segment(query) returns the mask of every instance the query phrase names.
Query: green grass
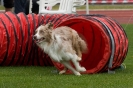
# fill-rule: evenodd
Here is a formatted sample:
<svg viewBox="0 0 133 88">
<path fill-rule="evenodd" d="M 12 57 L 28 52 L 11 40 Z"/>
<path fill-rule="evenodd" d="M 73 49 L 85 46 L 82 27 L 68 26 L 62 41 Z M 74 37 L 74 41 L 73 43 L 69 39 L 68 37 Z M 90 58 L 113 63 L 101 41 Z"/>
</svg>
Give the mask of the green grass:
<svg viewBox="0 0 133 88">
<path fill-rule="evenodd" d="M 130 68 L 130 70 L 116 71 L 116 74 L 109 74 L 105 73 L 89 75 L 83 75 L 79 77 L 72 75 L 58 75 L 57 73 L 53 73 L 50 71 L 55 70 L 53 67 L 1 67 L 0 70 L 1 70 L 0 75 L 0 88 L 132 88 L 133 84 L 132 85 L 133 79 L 132 75 L 133 76 L 132 72 L 133 72 Z"/>
<path fill-rule="evenodd" d="M 132 64 L 133 60 L 133 30 L 132 32 L 133 28 L 133 24 L 129 24 L 131 25 L 123 25 L 124 30 L 125 29 L 128 39 L 129 43 L 129 47 L 128 50 L 129 48 L 126 59 L 125 60 L 126 65 L 128 66 L 129 70 L 133 68 L 133 62 Z M 127 70 L 128 70 L 128 69 L 127 68 Z"/>
<path fill-rule="evenodd" d="M 108 4 L 110 5 L 105 4 L 101 5 L 97 4 L 91 5 L 93 4 L 89 5 L 89 9 L 91 10 L 98 9 L 133 9 L 133 5 L 131 4 L 121 4 L 123 5 L 119 4 L 114 4 L 116 5 Z M 84 6 L 77 7 L 77 10 L 82 10 L 86 8 L 86 5 L 82 5 Z M 59 5 L 57 5 L 53 7 L 54 10 L 58 9 Z"/>
<path fill-rule="evenodd" d="M 5 9 L 4 6 L 0 5 L 0 10 L 4 10 Z"/>
<path fill-rule="evenodd" d="M 0 88 L 132 88 L 133 86 L 133 49 L 133 34 L 132 29 L 133 31 L 133 25 L 131 24 L 129 25 L 121 25 L 124 27 L 128 37 L 129 41 L 129 50 L 126 58 L 124 62 L 126 64 L 127 68 L 124 70 L 117 69 L 115 74 L 102 73 L 96 74 L 89 74 L 83 75 L 79 77 L 74 75 L 58 75 L 57 73 L 53 72 L 57 68 L 51 67 L 46 67 L 34 66 L 30 66 L 24 67 L 26 66 L 10 67 L 0 67 Z"/>
<path fill-rule="evenodd" d="M 89 5 L 89 9 L 93 10 L 96 9 L 133 9 L 133 5 L 126 4 L 120 5 L 121 4 L 111 5 L 112 4 L 109 5 L 105 4 L 101 5 L 97 5 L 93 4 L 95 5 Z M 76 9 L 82 9 L 86 8 L 85 4 L 84 6 L 79 7 Z"/>
</svg>

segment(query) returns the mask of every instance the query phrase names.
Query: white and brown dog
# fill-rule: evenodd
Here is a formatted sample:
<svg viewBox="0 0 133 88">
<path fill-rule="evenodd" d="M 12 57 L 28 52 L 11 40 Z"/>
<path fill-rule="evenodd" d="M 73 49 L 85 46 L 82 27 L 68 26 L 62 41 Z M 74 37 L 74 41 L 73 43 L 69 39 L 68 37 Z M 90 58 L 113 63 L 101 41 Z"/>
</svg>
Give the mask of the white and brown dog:
<svg viewBox="0 0 133 88">
<path fill-rule="evenodd" d="M 80 66 L 79 61 L 80 61 L 82 56 L 82 52 L 87 50 L 87 45 L 84 40 L 81 39 L 76 31 L 69 27 L 65 26 L 59 27 L 54 30 L 53 29 L 53 24 L 51 23 L 47 23 L 49 24 L 39 26 L 35 31 L 35 36 L 34 34 L 33 38 L 36 43 L 45 53 L 49 55 L 52 60 L 63 64 L 65 68 L 63 69 L 65 70 L 60 71 L 59 74 L 61 74 L 65 73 L 67 69 L 71 70 L 75 75 L 81 75 L 80 72 L 83 72 L 87 70 L 85 68 Z M 72 62 L 75 67 L 75 68 L 71 66 L 70 61 Z"/>
</svg>

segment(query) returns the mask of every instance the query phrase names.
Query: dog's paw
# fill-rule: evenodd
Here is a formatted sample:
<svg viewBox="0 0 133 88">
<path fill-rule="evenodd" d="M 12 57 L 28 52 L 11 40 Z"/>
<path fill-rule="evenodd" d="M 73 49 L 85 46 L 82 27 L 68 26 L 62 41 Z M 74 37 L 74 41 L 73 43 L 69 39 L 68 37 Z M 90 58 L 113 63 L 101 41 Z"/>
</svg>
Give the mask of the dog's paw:
<svg viewBox="0 0 133 88">
<path fill-rule="evenodd" d="M 59 74 L 63 74 L 67 71 L 65 70 L 63 70 L 59 72 Z"/>
<path fill-rule="evenodd" d="M 77 61 L 81 61 L 82 60 L 79 56 L 77 59 Z"/>
<path fill-rule="evenodd" d="M 80 76 L 82 75 L 78 72 L 74 72 L 74 73 L 76 76 Z"/>
<path fill-rule="evenodd" d="M 78 69 L 78 71 L 83 72 L 87 71 L 86 70 L 84 67 L 80 67 L 82 68 Z"/>
<path fill-rule="evenodd" d="M 87 70 L 83 67 L 81 67 L 81 71 L 84 72 Z"/>
</svg>

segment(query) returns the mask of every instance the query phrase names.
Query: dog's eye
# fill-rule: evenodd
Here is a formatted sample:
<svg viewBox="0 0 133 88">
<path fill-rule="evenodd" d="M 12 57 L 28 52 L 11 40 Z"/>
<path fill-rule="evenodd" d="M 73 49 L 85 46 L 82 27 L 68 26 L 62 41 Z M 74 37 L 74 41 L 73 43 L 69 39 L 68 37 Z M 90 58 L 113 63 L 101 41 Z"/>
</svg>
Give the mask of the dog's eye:
<svg viewBox="0 0 133 88">
<path fill-rule="evenodd" d="M 39 33 L 42 34 L 45 32 L 42 30 L 40 30 Z"/>
<path fill-rule="evenodd" d="M 35 30 L 35 35 L 37 32 L 37 30 Z"/>
</svg>

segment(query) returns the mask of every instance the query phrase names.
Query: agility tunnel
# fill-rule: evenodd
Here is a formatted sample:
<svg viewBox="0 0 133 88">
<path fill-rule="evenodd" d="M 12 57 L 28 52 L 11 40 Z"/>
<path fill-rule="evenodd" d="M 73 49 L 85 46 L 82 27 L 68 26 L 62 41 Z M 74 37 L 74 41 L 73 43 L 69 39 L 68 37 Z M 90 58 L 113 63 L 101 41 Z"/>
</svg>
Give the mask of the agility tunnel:
<svg viewBox="0 0 133 88">
<path fill-rule="evenodd" d="M 45 24 L 49 22 L 51 22 L 54 24 L 54 28 L 62 26 L 68 26 L 72 28 L 78 32 L 80 36 L 84 37 L 87 43 L 88 47 L 88 52 L 84 54 L 83 53 L 82 61 L 80 61 L 81 66 L 83 66 L 88 70 L 84 73 L 90 74 L 93 73 L 97 73 L 104 72 L 110 70 L 116 69 L 117 68 L 122 64 L 126 57 L 128 50 L 128 40 L 125 32 L 121 25 L 113 19 L 109 17 L 101 15 L 87 15 L 67 14 L 51 14 L 53 15 L 47 14 L 43 15 L 39 14 L 30 14 L 26 15 L 23 13 L 16 14 L 9 12 L 5 12 L 7 13 L 0 13 L 0 65 L 3 66 L 22 66 L 20 65 L 27 66 L 32 66 L 30 65 L 37 66 L 55 66 L 58 70 L 62 70 L 64 68 L 63 65 L 52 61 L 51 60 L 47 54 L 46 54 L 41 50 L 40 50 L 34 42 L 32 38 L 37 27 L 41 25 L 41 24 Z"/>
</svg>

